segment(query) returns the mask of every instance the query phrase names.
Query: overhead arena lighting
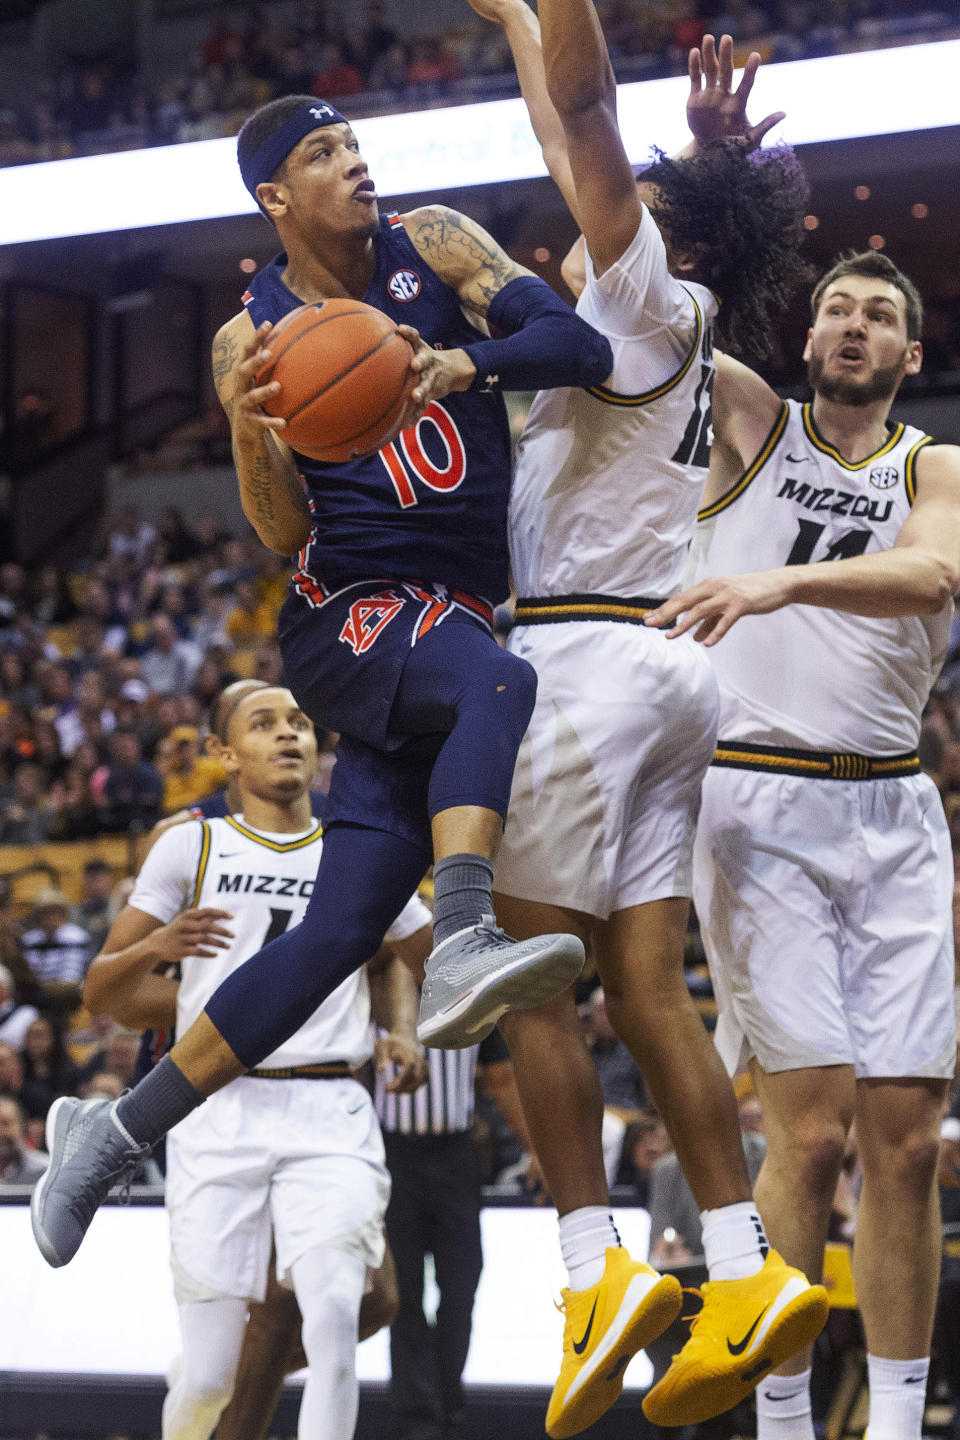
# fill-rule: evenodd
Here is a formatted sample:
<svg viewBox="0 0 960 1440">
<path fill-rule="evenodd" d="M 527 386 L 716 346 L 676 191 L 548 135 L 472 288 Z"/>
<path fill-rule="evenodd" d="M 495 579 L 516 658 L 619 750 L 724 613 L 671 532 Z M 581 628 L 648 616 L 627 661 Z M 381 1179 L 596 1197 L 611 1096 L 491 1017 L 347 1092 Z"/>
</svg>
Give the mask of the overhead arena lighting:
<svg viewBox="0 0 960 1440">
<path fill-rule="evenodd" d="M 225 217 L 253 212 L 253 203 L 241 184 L 231 138 L 0 169 L 0 245 Z M 960 39 L 942 42 L 783 63 L 760 69 L 751 109 L 758 116 L 777 108 L 788 111 L 778 133 L 794 146 L 957 125 L 956 75 L 960 69 Z M 522 100 L 515 99 L 357 120 L 355 130 L 381 196 L 420 194 L 535 177 L 546 173 Z M 631 160 L 644 161 L 654 143 L 669 152 L 682 148 L 688 138 L 684 122 L 686 78 L 674 77 L 620 86 L 618 114 Z"/>
</svg>

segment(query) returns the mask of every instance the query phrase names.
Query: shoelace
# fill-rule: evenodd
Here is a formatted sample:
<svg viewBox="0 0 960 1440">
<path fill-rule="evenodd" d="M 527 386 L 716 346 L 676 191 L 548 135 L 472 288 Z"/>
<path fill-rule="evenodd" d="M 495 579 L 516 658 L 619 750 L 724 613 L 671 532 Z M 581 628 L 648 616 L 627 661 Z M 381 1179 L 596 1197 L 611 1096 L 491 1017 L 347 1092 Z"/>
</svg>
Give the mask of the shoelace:
<svg viewBox="0 0 960 1440">
<path fill-rule="evenodd" d="M 140 1161 L 151 1149 L 147 1143 L 125 1151 L 119 1164 L 103 1176 L 96 1188 L 92 1188 L 72 1197 L 68 1202 L 68 1210 L 84 1228 L 88 1227 L 101 1202 L 117 1180 L 123 1178 L 117 1202 L 122 1205 L 129 1205 L 133 1176 Z"/>
<path fill-rule="evenodd" d="M 703 1303 L 701 1308 L 691 1315 L 685 1315 L 681 1314 L 678 1318 L 690 1327 L 690 1335 L 692 1336 L 695 1329 L 703 1314 Z M 682 1294 L 698 1296 L 703 1301 L 703 1292 L 701 1287 L 682 1287 Z M 671 1356 L 671 1360 L 679 1358 L 680 1352 L 676 1352 Z"/>
</svg>

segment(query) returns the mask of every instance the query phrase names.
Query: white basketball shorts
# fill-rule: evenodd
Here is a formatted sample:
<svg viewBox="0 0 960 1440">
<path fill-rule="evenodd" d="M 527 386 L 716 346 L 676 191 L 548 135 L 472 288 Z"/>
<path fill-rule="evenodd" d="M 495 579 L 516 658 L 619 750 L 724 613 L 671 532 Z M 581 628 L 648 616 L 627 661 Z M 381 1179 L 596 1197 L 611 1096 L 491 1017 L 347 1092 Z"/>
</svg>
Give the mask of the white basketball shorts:
<svg viewBox="0 0 960 1440">
<path fill-rule="evenodd" d="M 705 653 L 687 637 L 669 641 L 663 632 L 610 620 L 517 626 L 510 636 L 509 649 L 534 665 L 539 679 L 536 707 L 518 756 L 504 838 L 496 857 L 496 889 L 508 895 L 572 908 L 600 919 L 625 908 L 655 900 L 691 894 L 691 853 L 702 777 L 714 751 L 718 702 L 716 681 Z"/>
<path fill-rule="evenodd" d="M 354 1078 L 272 1080 L 243 1076 L 210 1098 L 170 1134 L 167 1144 L 166 1202 L 169 1214 L 175 1292 L 179 1303 L 227 1295 L 258 1300 L 264 1296 L 271 1250 L 275 1241 L 278 1279 L 287 1284 L 293 1264 L 312 1248 L 329 1245 L 349 1251 L 373 1269 L 381 1265 L 384 1252 L 383 1221 L 391 1188 L 380 1130 L 368 1092 Z"/>
<path fill-rule="evenodd" d="M 731 1075 L 754 1055 L 766 1072 L 843 1064 L 853 1066 L 857 1077 L 951 1077 L 954 1071 L 954 954 L 952 922 L 953 869 L 950 840 L 938 791 L 926 775 L 860 781 L 822 780 L 714 766 L 706 776 L 694 854 L 694 897 L 720 1010 L 716 1036 L 718 1048 Z"/>
</svg>

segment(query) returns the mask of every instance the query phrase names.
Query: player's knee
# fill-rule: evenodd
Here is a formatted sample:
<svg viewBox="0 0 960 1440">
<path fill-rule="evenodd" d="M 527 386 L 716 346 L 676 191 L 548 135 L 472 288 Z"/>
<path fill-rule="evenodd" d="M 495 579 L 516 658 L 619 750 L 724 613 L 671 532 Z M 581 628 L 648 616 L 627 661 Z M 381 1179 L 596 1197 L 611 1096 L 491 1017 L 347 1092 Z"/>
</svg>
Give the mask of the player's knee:
<svg viewBox="0 0 960 1440">
<path fill-rule="evenodd" d="M 798 1181 L 804 1190 L 813 1194 L 823 1191 L 832 1195 L 845 1154 L 846 1144 L 846 1131 L 841 1121 L 826 1119 L 798 1126 L 790 1132 L 789 1139 L 791 1169 L 795 1170 Z"/>
<path fill-rule="evenodd" d="M 229 1374 L 213 1371 L 186 1376 L 186 1406 L 199 1417 L 209 1422 L 211 1429 L 230 1402 L 234 1390 L 235 1370 Z"/>
<path fill-rule="evenodd" d="M 938 1170 L 940 1151 L 939 1136 L 930 1132 L 929 1128 L 923 1127 L 909 1132 L 898 1138 L 896 1145 L 888 1148 L 884 1155 L 879 1182 L 896 1179 L 902 1187 L 908 1187 L 923 1195 L 933 1184 Z"/>
<path fill-rule="evenodd" d="M 533 712 L 537 690 L 537 674 L 527 661 L 491 645 L 476 662 L 471 671 L 465 701 L 473 707 L 482 706 L 485 712 L 491 707 L 491 696 L 495 697 L 497 723 L 500 728 L 515 734 L 518 743 L 526 729 Z"/>
</svg>

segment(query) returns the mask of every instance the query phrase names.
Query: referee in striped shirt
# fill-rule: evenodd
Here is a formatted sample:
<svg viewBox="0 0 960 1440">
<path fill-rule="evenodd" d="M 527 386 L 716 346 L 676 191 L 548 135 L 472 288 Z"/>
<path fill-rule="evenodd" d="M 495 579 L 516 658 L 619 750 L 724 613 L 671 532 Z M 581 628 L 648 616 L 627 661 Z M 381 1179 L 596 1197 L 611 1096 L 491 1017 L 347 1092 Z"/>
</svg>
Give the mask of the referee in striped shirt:
<svg viewBox="0 0 960 1440">
<path fill-rule="evenodd" d="M 399 1307 L 391 1332 L 392 1440 L 455 1440 L 464 1433 L 464 1400 L 461 1379 L 469 1348 L 474 1298 L 482 1267 L 479 1164 L 472 1133 L 476 1083 L 496 1104 L 524 1144 L 527 1137 L 508 1052 L 496 1029 L 480 1045 L 460 1050 L 428 1049 L 429 1079 L 414 1095 L 388 1094 L 389 1067 L 376 1075 L 375 1105 L 383 1132 L 392 1189 L 385 1225 L 397 1272 Z M 423 930 L 393 947 L 413 969 L 426 958 L 432 944 L 427 907 Z M 439 1298 L 435 1325 L 430 1326 L 422 1308 L 426 1255 L 432 1255 Z"/>
</svg>

